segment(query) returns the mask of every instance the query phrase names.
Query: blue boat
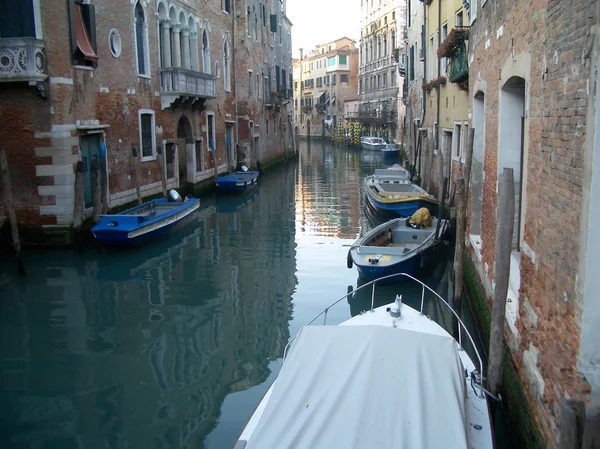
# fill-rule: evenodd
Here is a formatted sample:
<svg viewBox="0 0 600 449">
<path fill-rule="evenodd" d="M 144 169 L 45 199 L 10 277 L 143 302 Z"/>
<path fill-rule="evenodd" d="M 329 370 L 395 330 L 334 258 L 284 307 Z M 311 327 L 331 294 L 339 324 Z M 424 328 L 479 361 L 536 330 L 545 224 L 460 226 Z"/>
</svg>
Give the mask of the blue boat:
<svg viewBox="0 0 600 449">
<path fill-rule="evenodd" d="M 409 219 L 396 218 L 378 226 L 365 235 L 354 242 L 348 253 L 347 262 L 348 269 L 357 266 L 359 278 L 368 281 L 393 274 L 404 273 L 414 276 L 432 261 L 435 246 L 440 243 L 443 236 L 448 231 L 449 225 L 448 220 L 440 220 L 438 230 L 438 218 L 432 218 L 430 227 L 416 228 L 408 223 Z"/>
<path fill-rule="evenodd" d="M 410 175 L 408 171 L 399 165 L 396 164 L 387 169 L 376 169 L 374 174 L 366 177 L 363 183 L 366 196 L 368 203 L 377 212 L 382 214 L 391 213 L 403 217 L 409 217 L 422 207 L 427 207 L 434 215 L 437 211 L 437 202 L 433 196 L 429 194 L 416 184 L 410 182 Z"/>
<path fill-rule="evenodd" d="M 181 228 L 192 221 L 196 216 L 199 206 L 200 200 L 192 197 L 188 197 L 183 201 L 168 201 L 164 198 L 150 201 L 117 214 L 101 216 L 99 223 L 94 226 L 91 231 L 98 242 L 111 246 L 138 246 L 155 240 L 165 236 Z"/>
<path fill-rule="evenodd" d="M 258 171 L 253 171 L 243 170 L 247 167 L 242 167 L 242 170 L 231 173 L 227 175 L 220 176 L 215 179 L 217 190 L 227 192 L 242 192 L 250 189 L 257 185 L 259 173 Z"/>
</svg>

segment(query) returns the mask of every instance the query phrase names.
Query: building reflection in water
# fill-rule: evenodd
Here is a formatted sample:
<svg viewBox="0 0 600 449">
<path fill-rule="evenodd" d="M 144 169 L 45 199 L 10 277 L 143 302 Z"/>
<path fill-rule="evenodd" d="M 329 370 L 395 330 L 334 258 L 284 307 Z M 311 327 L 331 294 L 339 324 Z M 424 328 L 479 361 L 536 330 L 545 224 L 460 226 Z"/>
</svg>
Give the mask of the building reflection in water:
<svg viewBox="0 0 600 449">
<path fill-rule="evenodd" d="M 292 315 L 291 298 L 296 285 L 294 200 L 295 164 L 262 178 L 259 191 L 248 197 L 247 203 L 228 205 L 226 199 L 204 200 L 196 223 L 165 240 L 131 251 L 90 249 L 81 254 L 64 251 L 30 253 L 28 260 L 29 277 L 21 280 L 6 274 L 0 276 L 0 447 L 47 448 L 127 448 L 204 447 L 205 438 L 218 423 L 221 406 L 227 395 L 263 383 L 269 375 L 269 363 L 281 357 L 289 336 L 288 323 Z M 0 267 L 0 273 L 9 273 L 7 267 Z"/>
</svg>

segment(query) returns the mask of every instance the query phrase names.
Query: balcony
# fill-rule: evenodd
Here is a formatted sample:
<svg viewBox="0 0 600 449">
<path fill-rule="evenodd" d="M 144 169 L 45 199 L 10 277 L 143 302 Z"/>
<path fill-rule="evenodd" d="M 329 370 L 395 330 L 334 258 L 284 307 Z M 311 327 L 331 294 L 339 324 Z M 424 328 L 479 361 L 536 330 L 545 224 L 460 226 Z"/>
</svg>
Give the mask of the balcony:
<svg viewBox="0 0 600 449">
<path fill-rule="evenodd" d="M 171 107 L 175 107 L 183 103 L 188 103 L 191 105 L 198 103 L 203 105 L 204 101 L 197 101 L 216 97 L 215 92 L 215 76 L 178 67 L 159 68 L 160 78 L 161 107 L 163 110 Z"/>
<path fill-rule="evenodd" d="M 45 46 L 44 41 L 31 37 L 22 37 L 18 38 L 0 38 L 0 82 L 28 82 L 32 84 L 43 81 L 47 78 L 46 69 L 46 59 L 44 50 Z"/>
<path fill-rule="evenodd" d="M 466 48 L 464 44 L 462 44 L 455 48 L 450 57 L 448 63 L 448 75 L 450 82 L 455 83 L 461 83 L 468 79 L 469 71 L 468 65 L 467 52 Z"/>
<path fill-rule="evenodd" d="M 316 112 L 320 114 L 325 114 L 326 112 L 326 108 L 327 108 L 326 104 L 322 103 L 320 103 L 315 105 Z"/>
<path fill-rule="evenodd" d="M 312 111 L 313 106 L 311 105 L 306 105 L 302 106 L 302 112 L 306 114 L 310 114 Z"/>
</svg>

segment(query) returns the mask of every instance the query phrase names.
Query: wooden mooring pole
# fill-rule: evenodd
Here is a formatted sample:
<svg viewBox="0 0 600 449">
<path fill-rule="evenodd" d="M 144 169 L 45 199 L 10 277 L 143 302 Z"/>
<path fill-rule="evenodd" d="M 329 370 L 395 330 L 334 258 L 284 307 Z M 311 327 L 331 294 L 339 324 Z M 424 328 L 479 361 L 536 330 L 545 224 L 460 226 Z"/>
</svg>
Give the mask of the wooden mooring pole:
<svg viewBox="0 0 600 449">
<path fill-rule="evenodd" d="M 497 217 L 494 274 L 495 287 L 494 291 L 491 324 L 491 329 L 487 379 L 490 392 L 494 395 L 497 395 L 502 382 L 502 370 L 503 346 L 506 301 L 508 290 L 514 221 L 515 208 L 514 179 L 513 169 L 504 168 L 499 188 L 499 192 L 496 217 Z"/>
<path fill-rule="evenodd" d="M 0 147 L 0 171 L 3 181 L 5 202 L 8 213 L 9 224 L 11 229 L 12 240 L 17 262 L 17 270 L 19 275 L 24 275 L 26 274 L 23 262 L 21 244 L 19 234 L 12 188 L 5 149 Z"/>
<path fill-rule="evenodd" d="M 132 147 L 132 153 L 134 165 L 134 179 L 136 190 L 138 206 L 142 204 L 141 186 L 140 188 L 141 182 L 140 155 L 136 147 Z"/>
<path fill-rule="evenodd" d="M 167 195 L 167 187 L 166 178 L 167 176 L 165 168 L 165 154 L 163 154 L 162 146 L 158 146 L 157 151 L 157 160 L 159 165 L 159 169 L 162 188 L 162 193 L 164 198 L 168 198 Z M 197 160 L 196 163 L 200 163 Z"/>
</svg>

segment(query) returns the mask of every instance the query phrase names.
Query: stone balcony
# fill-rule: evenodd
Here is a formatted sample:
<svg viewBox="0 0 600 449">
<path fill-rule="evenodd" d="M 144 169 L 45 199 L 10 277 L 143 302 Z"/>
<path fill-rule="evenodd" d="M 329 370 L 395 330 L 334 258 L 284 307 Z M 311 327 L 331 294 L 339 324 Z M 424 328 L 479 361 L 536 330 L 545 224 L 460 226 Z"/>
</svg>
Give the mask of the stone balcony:
<svg viewBox="0 0 600 449">
<path fill-rule="evenodd" d="M 216 97 L 215 90 L 215 77 L 212 75 L 178 67 L 159 68 L 160 78 L 161 107 L 163 110 L 171 107 L 175 107 L 184 103 L 191 105 L 201 104 L 207 99 Z"/>
<path fill-rule="evenodd" d="M 47 78 L 46 69 L 45 45 L 44 41 L 31 37 L 20 37 L 18 38 L 0 38 L 0 82 L 28 82 L 32 85 L 45 80 Z"/>
</svg>

